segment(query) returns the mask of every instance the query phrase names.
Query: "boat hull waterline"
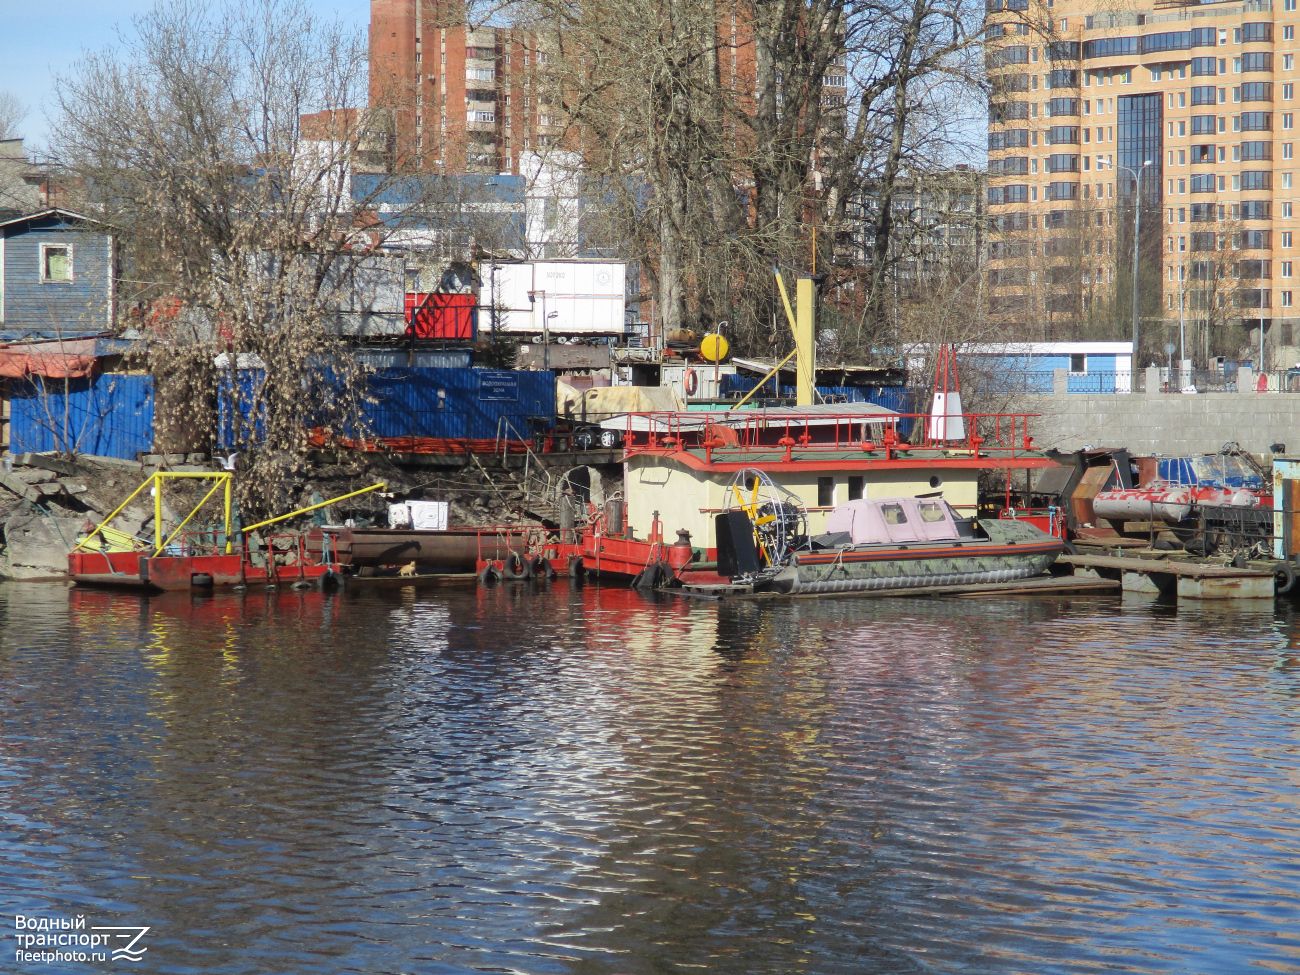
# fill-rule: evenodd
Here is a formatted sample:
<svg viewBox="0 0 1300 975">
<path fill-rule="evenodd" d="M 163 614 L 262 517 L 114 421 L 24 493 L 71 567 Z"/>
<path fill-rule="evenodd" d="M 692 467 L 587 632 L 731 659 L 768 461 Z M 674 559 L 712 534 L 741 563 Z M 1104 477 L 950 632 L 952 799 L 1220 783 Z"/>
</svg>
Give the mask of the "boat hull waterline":
<svg viewBox="0 0 1300 975">
<path fill-rule="evenodd" d="M 1025 546 L 1004 546 L 998 545 L 957 555 L 908 551 L 844 553 L 844 557 L 813 561 L 797 555 L 795 564 L 782 571 L 772 581 L 773 588 L 790 593 L 837 593 L 936 586 L 966 585 L 1009 582 L 1038 575 L 1046 571 L 1062 550 L 1061 545 Z"/>
</svg>

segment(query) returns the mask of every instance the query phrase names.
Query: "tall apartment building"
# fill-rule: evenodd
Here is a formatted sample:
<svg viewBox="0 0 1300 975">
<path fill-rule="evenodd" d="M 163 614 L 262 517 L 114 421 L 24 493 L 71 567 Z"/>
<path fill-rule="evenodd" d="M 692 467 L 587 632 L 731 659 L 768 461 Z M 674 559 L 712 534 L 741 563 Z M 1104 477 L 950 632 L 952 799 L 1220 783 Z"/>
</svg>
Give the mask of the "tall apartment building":
<svg viewBox="0 0 1300 975">
<path fill-rule="evenodd" d="M 520 153 L 548 145 L 559 130 L 534 84 L 534 70 L 543 54 L 527 31 L 486 27 L 473 30 L 466 22 L 464 8 L 453 0 L 371 0 L 370 52 L 370 103 L 393 112 L 394 155 L 398 166 L 444 172 L 520 173 Z"/>
<path fill-rule="evenodd" d="M 1244 353 L 1266 343 L 1268 368 L 1294 362 L 1296 296 L 1300 294 L 1300 223 L 1295 212 L 1297 82 L 1297 0 L 1197 3 L 1148 2 L 1102 9 L 1085 0 L 988 0 L 990 265 L 991 307 L 1043 338 L 1128 337 L 1134 228 L 1140 217 L 1138 257 L 1142 358 L 1164 358 L 1165 343 L 1179 343 L 1180 324 L 1186 327 L 1188 357 Z"/>
</svg>

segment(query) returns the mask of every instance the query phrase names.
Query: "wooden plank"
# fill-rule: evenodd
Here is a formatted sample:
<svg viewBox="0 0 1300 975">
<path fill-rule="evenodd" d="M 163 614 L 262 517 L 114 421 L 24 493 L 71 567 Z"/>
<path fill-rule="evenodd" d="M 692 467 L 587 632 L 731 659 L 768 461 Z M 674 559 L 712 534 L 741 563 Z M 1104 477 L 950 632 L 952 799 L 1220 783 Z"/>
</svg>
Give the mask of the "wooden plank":
<svg viewBox="0 0 1300 975">
<path fill-rule="evenodd" d="M 1169 559 L 1147 559 L 1132 557 L 1063 554 L 1056 559 L 1059 563 L 1077 566 L 1115 569 L 1123 571 L 1169 574 L 1189 578 L 1239 578 L 1272 577 L 1273 573 L 1270 569 L 1239 568 L 1214 564 L 1205 564 L 1188 561 L 1173 561 Z"/>
<path fill-rule="evenodd" d="M 1078 525 L 1092 525 L 1097 521 L 1093 508 L 1093 499 L 1102 489 L 1114 470 L 1113 462 L 1110 466 L 1090 468 L 1086 470 L 1072 494 L 1070 501 L 1072 512 Z"/>
<path fill-rule="evenodd" d="M 1076 547 L 1101 548 L 1143 549 L 1149 546 L 1149 538 L 1128 538 L 1117 536 L 1111 537 L 1080 537 L 1073 540 Z"/>
</svg>

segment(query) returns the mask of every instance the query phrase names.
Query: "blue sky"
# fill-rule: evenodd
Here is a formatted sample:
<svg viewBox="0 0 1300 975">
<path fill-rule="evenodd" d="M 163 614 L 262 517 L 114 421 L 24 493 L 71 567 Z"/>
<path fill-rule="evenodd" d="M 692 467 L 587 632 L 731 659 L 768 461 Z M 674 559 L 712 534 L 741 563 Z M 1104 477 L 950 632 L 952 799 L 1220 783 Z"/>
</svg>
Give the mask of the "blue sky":
<svg viewBox="0 0 1300 975">
<path fill-rule="evenodd" d="M 83 50 L 100 50 L 115 43 L 117 27 L 128 28 L 132 17 L 153 7 L 153 0 L 65 0 L 60 4 L 47 0 L 0 0 L 0 90 L 10 91 L 28 106 L 30 112 L 20 131 L 32 149 L 43 146 L 47 130 L 45 113 L 53 109 L 51 97 L 54 77 L 69 70 Z M 323 16 L 335 16 L 363 30 L 369 22 L 369 0 L 305 0 L 308 6 Z"/>
</svg>

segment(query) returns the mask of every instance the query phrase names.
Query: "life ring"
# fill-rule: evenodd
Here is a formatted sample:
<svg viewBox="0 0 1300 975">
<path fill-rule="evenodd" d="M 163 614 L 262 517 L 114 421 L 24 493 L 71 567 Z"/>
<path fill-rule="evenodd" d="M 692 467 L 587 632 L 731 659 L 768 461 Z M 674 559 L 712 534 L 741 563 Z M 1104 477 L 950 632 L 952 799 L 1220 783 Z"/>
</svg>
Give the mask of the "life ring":
<svg viewBox="0 0 1300 975">
<path fill-rule="evenodd" d="M 1275 562 L 1273 567 L 1276 581 L 1275 593 L 1281 595 L 1290 593 L 1295 586 L 1296 578 L 1296 572 L 1292 565 L 1283 559 Z"/>
<path fill-rule="evenodd" d="M 520 553 L 511 551 L 504 561 L 503 576 L 506 580 L 523 580 L 531 577 L 531 565 Z"/>
<path fill-rule="evenodd" d="M 688 396 L 694 395 L 698 388 L 698 376 L 696 372 L 692 367 L 686 370 L 684 382 L 685 390 Z"/>
</svg>

